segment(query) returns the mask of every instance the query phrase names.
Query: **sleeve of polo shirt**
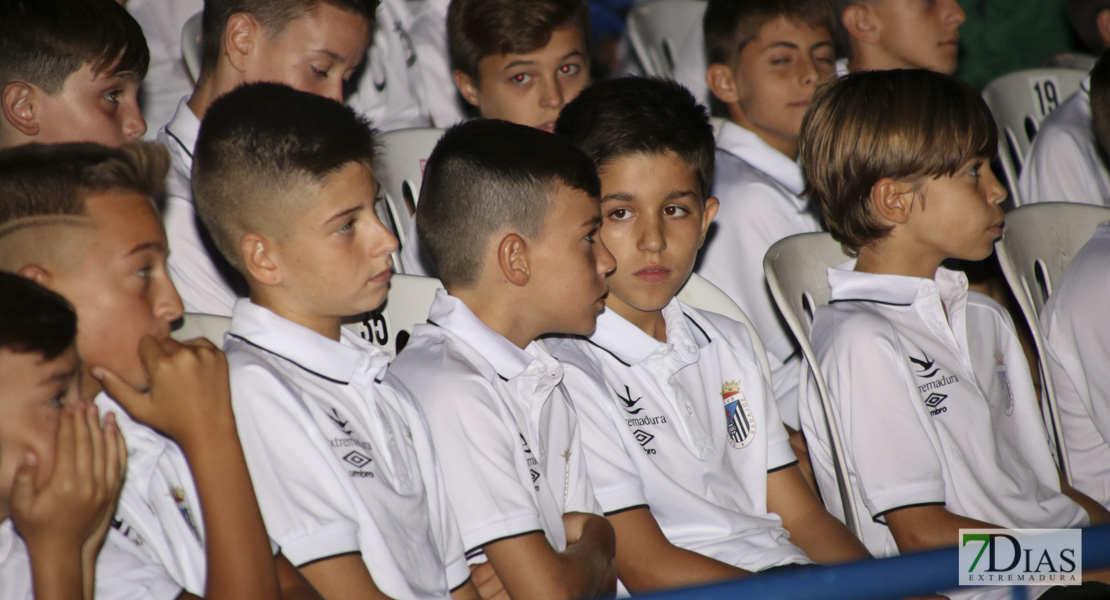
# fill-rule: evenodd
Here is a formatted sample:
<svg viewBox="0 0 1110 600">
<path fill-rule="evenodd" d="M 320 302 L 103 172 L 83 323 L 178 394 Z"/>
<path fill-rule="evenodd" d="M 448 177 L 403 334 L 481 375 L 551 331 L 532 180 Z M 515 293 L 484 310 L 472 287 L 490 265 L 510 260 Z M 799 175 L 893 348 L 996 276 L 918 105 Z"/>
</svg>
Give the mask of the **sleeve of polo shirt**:
<svg viewBox="0 0 1110 600">
<path fill-rule="evenodd" d="M 831 330 L 831 343 L 822 344 L 817 337 L 830 331 L 815 331 L 815 340 L 824 351 L 818 350 L 818 359 L 827 381 L 850 465 L 854 465 L 864 503 L 874 518 L 880 520 L 883 513 L 909 506 L 944 503 L 945 487 L 941 463 L 926 424 L 919 396 L 912 387 L 914 383 L 897 336 L 888 322 L 876 316 L 864 314 L 851 319 L 837 318 Z"/>
<path fill-rule="evenodd" d="M 1029 150 L 1029 156 L 1019 177 L 1019 189 L 1024 203 L 1051 202 L 1070 202 L 1102 204 L 1105 199 L 1097 183 L 1107 176 L 1098 171 L 1104 168 L 1091 142 L 1077 137 L 1073 130 L 1047 123 L 1037 133 Z"/>
<path fill-rule="evenodd" d="M 467 553 L 497 540 L 543 530 L 540 512 L 529 489 L 525 488 L 518 470 L 517 453 L 522 452 L 520 433 L 507 427 L 500 414 L 498 407 L 502 401 L 493 387 L 475 374 L 456 375 L 450 379 L 437 375 L 450 367 L 427 367 L 409 374 L 407 367 L 393 369 L 423 408 L 441 463 L 443 475 Z"/>
<path fill-rule="evenodd" d="M 299 566 L 310 562 L 340 555 L 359 552 L 358 532 L 360 524 L 346 492 L 336 479 L 333 467 L 334 457 L 325 453 L 327 441 L 314 439 L 306 425 L 314 423 L 312 417 L 291 389 L 259 365 L 243 365 L 231 371 L 232 398 L 239 434 L 261 510 L 269 534 L 293 564 Z"/>
<path fill-rule="evenodd" d="M 569 468 L 567 472 L 567 498 L 564 508 L 565 512 L 577 512 L 603 515 L 604 511 L 596 498 L 592 482 L 589 473 L 582 438 L 582 428 L 576 421 L 572 435 L 570 450 L 571 454 L 565 458 Z M 570 403 L 569 397 L 566 402 Z"/>
<path fill-rule="evenodd" d="M 600 375 L 586 364 L 578 365 L 584 358 L 576 347 L 574 364 L 565 363 L 564 381 L 577 417 L 585 460 L 596 499 L 602 511 L 608 514 L 647 504 L 642 481 L 616 426 L 612 409 L 611 389 L 600 379 Z"/>
<path fill-rule="evenodd" d="M 96 567 L 95 598 L 99 600 L 168 600 L 178 598 L 183 592 L 182 587 L 174 581 L 161 565 L 156 563 L 115 530 L 111 529 L 97 558 Z"/>
<path fill-rule="evenodd" d="M 792 449 L 788 435 L 779 414 L 778 406 L 775 401 L 771 385 L 762 374 L 762 370 L 757 363 L 753 366 L 760 374 L 759 379 L 761 386 L 761 402 L 766 416 L 767 436 L 767 466 L 768 472 L 783 468 L 792 464 L 796 464 L 798 460 Z M 750 351 L 754 354 L 754 348 Z"/>
</svg>

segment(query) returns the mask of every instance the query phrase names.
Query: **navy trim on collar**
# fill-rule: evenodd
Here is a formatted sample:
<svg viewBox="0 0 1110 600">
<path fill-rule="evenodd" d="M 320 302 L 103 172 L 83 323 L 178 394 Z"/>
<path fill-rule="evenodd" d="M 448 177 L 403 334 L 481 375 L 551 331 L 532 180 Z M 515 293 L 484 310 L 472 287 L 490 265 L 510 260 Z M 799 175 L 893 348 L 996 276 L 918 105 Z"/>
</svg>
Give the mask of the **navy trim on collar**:
<svg viewBox="0 0 1110 600">
<path fill-rule="evenodd" d="M 618 362 L 627 367 L 633 366 L 623 360 L 618 356 L 614 353 L 608 349 L 596 343 L 592 339 L 588 338 L 584 338 L 586 342 L 600 349 L 608 354 L 618 361 Z"/>
<path fill-rule="evenodd" d="M 859 302 L 872 303 L 891 306 L 896 306 L 907 307 L 912 305 L 912 303 L 900 303 L 870 299 L 859 298 L 859 299 L 846 298 L 842 299 L 829 300 L 828 304 L 835 304 L 845 302 Z"/>
</svg>

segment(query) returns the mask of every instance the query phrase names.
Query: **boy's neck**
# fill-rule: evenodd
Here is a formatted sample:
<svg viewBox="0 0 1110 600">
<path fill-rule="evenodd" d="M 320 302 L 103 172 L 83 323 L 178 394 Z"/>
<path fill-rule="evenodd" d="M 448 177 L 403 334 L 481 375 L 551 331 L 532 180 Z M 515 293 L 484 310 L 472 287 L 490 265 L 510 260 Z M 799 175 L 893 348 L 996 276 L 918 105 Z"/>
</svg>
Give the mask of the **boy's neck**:
<svg viewBox="0 0 1110 600">
<path fill-rule="evenodd" d="M 523 349 L 542 334 L 554 332 L 538 331 L 532 324 L 529 314 L 521 311 L 521 307 L 529 305 L 524 303 L 510 301 L 510 294 L 497 294 L 482 290 L 482 285 L 472 289 L 448 290 L 448 294 L 462 301 L 474 315 L 488 327 L 508 340 L 516 347 Z"/>
<path fill-rule="evenodd" d="M 656 340 L 663 343 L 667 343 L 666 324 L 662 309 L 651 311 L 640 310 L 624 302 L 611 292 L 606 299 L 606 308 L 612 311 L 634 325 L 639 329 Z"/>
<path fill-rule="evenodd" d="M 859 252 L 855 270 L 861 272 L 876 274 L 898 275 L 928 279 L 934 279 L 937 270 L 943 261 L 942 257 L 926 256 L 912 248 L 903 247 L 897 240 L 887 238 L 862 247 Z"/>
<path fill-rule="evenodd" d="M 81 378 L 79 388 L 79 394 L 81 402 L 92 403 L 97 396 L 103 391 L 103 387 L 97 379 L 91 375 L 91 365 L 83 364 Z"/>
<path fill-rule="evenodd" d="M 279 298 L 274 295 L 256 291 L 252 289 L 250 297 L 252 303 L 267 309 L 280 317 L 309 329 L 333 341 L 339 341 L 341 338 L 342 318 L 333 316 L 320 316 Z"/>
<path fill-rule="evenodd" d="M 787 138 L 762 130 L 751 122 L 737 104 L 730 104 L 728 108 L 730 121 L 735 125 L 739 126 L 756 135 L 765 143 L 791 160 L 797 160 L 799 151 L 797 137 Z"/>
<path fill-rule="evenodd" d="M 209 76 L 202 72 L 201 76 L 194 89 L 193 93 L 187 103 L 190 109 L 199 120 L 203 120 L 206 112 L 213 102 L 221 96 L 233 90 L 245 82 L 238 72 L 229 68 L 225 69 L 217 68 L 213 74 Z M 230 71 L 236 76 L 228 76 L 224 71 Z"/>
</svg>

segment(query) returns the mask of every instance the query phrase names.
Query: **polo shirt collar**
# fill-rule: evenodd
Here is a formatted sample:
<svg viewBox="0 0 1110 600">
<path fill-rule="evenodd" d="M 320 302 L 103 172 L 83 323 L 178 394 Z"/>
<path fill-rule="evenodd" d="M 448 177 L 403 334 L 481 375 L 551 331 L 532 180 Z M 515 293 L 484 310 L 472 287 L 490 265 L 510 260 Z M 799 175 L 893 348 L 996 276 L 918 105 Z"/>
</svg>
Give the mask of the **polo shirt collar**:
<svg viewBox="0 0 1110 600">
<path fill-rule="evenodd" d="M 290 321 L 261 306 L 253 304 L 248 298 L 240 298 L 234 306 L 229 334 L 240 338 L 253 345 L 292 362 L 317 375 L 342 384 L 349 384 L 360 371 L 379 381 L 384 375 L 389 362 L 387 356 L 345 328 L 341 330 L 341 340 L 337 342 L 305 327 Z"/>
<path fill-rule="evenodd" d="M 188 157 L 191 163 L 201 123 L 188 105 L 191 95 L 186 95 L 180 100 L 176 111 L 173 117 L 163 128 L 174 145 Z"/>
<path fill-rule="evenodd" d="M 626 365 L 635 365 L 657 355 L 674 353 L 676 359 L 686 365 L 697 361 L 699 349 L 705 347 L 710 341 L 708 334 L 685 313 L 677 298 L 673 298 L 662 310 L 666 326 L 666 334 L 668 342 L 660 342 L 612 310 L 606 309 L 598 317 L 596 330 L 587 338 L 590 342 L 602 348 Z"/>
<path fill-rule="evenodd" d="M 481 354 L 504 380 L 510 380 L 522 374 L 531 363 L 544 353 L 535 342 L 530 343 L 526 350 L 520 349 L 499 333 L 493 330 L 478 318 L 465 303 L 456 297 L 450 295 L 443 289 L 438 289 L 429 313 L 429 322 L 448 331 L 464 340 Z"/>
<path fill-rule="evenodd" d="M 930 295 L 937 295 L 949 306 L 967 296 L 967 279 L 963 273 L 939 267 L 933 279 L 896 275 L 864 273 L 853 270 L 857 261 L 852 260 L 828 269 L 828 279 L 830 286 L 830 303 L 850 301 L 865 301 L 898 306 L 910 306 L 921 298 Z"/>
<path fill-rule="evenodd" d="M 4 564 L 9 558 L 15 544 L 15 537 L 14 522 L 9 518 L 0 523 L 0 564 Z"/>
<path fill-rule="evenodd" d="M 775 180 L 792 193 L 791 200 L 801 211 L 807 205 L 799 196 L 805 188 L 805 182 L 800 164 L 769 145 L 753 132 L 727 120 L 722 125 L 716 144 L 718 148 L 741 159 L 754 168 Z"/>
</svg>

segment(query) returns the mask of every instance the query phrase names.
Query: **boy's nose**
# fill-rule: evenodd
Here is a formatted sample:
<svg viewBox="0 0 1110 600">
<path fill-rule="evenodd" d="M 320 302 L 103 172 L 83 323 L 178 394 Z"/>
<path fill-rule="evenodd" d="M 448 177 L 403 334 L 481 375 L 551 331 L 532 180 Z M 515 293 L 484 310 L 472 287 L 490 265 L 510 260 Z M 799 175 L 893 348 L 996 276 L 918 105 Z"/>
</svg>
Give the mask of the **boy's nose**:
<svg viewBox="0 0 1110 600">
<path fill-rule="evenodd" d="M 557 80 L 551 80 L 544 86 L 540 100 L 542 106 L 556 110 L 560 110 L 565 105 L 563 91 L 561 86 Z"/>
<path fill-rule="evenodd" d="M 945 5 L 943 6 L 945 21 L 956 26 L 958 26 L 966 21 L 966 14 L 957 0 L 945 0 Z"/>
<path fill-rule="evenodd" d="M 176 320 L 184 314 L 184 308 L 183 303 L 175 287 L 168 277 L 161 286 L 155 307 L 156 315 L 162 319 L 171 322 Z"/>
<path fill-rule="evenodd" d="M 598 273 L 604 277 L 612 273 L 616 268 L 616 260 L 600 238 L 597 243 L 597 254 L 596 256 Z"/>
<path fill-rule="evenodd" d="M 658 219 L 653 222 L 646 222 L 639 230 L 638 242 L 639 250 L 647 252 L 661 252 L 666 246 L 665 237 L 662 230 L 662 224 Z"/>
<path fill-rule="evenodd" d="M 143 136 L 147 130 L 147 124 L 138 107 L 135 107 L 133 113 L 126 116 L 124 122 L 124 134 L 129 139 L 137 139 Z"/>
</svg>

